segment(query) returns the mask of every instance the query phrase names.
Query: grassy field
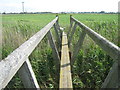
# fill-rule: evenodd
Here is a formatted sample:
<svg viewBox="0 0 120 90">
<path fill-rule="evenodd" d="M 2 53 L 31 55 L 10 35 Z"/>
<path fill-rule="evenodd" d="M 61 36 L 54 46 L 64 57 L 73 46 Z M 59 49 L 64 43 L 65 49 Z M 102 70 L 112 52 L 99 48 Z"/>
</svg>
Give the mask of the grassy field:
<svg viewBox="0 0 120 90">
<path fill-rule="evenodd" d="M 86 37 L 83 46 L 78 55 L 75 62 L 72 73 L 74 87 L 83 87 L 81 88 L 88 87 L 86 88 L 91 87 L 95 88 L 100 87 L 102 83 L 107 75 L 114 61 L 99 47 L 87 36 Z M 24 14 L 19 14 L 17 15 L 3 15 L 2 18 L 2 23 L 3 27 L 2 34 L 3 35 L 2 40 L 2 58 L 4 58 L 8 55 L 15 49 L 42 28 L 48 23 L 55 18 L 56 14 L 28 14 L 22 15 Z M 55 75 L 55 71 L 56 71 L 53 60 L 52 55 L 52 51 L 49 45 L 48 46 L 48 42 L 47 38 L 44 38 L 44 39 L 38 46 L 31 55 L 30 58 L 32 65 L 34 71 L 38 80 L 40 87 L 45 88 L 51 88 L 58 87 L 58 80 L 56 80 Z M 118 37 L 118 15 L 116 14 L 73 14 L 74 17 L 82 22 L 103 36 L 109 40 L 117 45 Z M 59 22 L 61 27 L 65 27 L 66 28 L 66 32 L 68 31 L 70 20 L 69 22 L 70 15 L 68 14 L 60 14 L 59 17 Z M 15 87 L 13 88 L 23 87 L 23 86 L 17 74 L 16 75 L 9 84 L 8 87 Z M 80 28 L 78 26 L 72 41 L 73 46 L 73 48 L 78 39 L 79 33 Z"/>
</svg>

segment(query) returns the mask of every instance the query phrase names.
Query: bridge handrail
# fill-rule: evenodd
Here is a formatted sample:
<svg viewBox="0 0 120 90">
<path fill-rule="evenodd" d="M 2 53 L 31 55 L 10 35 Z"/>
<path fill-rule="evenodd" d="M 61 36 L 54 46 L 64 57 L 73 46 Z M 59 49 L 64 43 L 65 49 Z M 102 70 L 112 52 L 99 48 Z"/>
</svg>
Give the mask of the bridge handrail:
<svg viewBox="0 0 120 90">
<path fill-rule="evenodd" d="M 76 19 L 74 17 L 70 16 L 70 31 L 68 33 L 69 40 L 68 43 L 69 41 L 69 45 L 71 41 L 74 33 L 76 29 L 76 24 L 80 26 L 82 28 L 82 32 L 81 33 L 78 41 L 73 52 L 73 54 L 71 58 L 71 65 L 73 65 L 75 61 L 75 59 L 78 53 L 81 48 L 86 34 L 92 38 L 95 43 L 96 41 L 96 44 L 102 48 L 111 58 L 115 60 L 115 61 L 105 80 L 102 85 L 101 88 L 118 88 L 119 86 L 119 76 L 118 72 L 120 71 L 119 65 L 120 65 L 119 61 L 120 57 L 120 48 L 111 42 L 109 41 L 105 38 L 99 34 L 97 33 L 93 30 L 88 27 L 87 26 Z M 74 22 L 75 22 L 74 26 L 72 30 L 72 32 L 71 30 L 72 26 Z M 69 36 L 70 32 L 72 33 L 70 37 L 70 34 Z"/>
<path fill-rule="evenodd" d="M 25 42 L 15 50 L 9 55 L 4 59 L 0 61 L 0 89 L 5 88 L 5 87 L 16 73 L 27 59 L 28 59 L 29 56 L 41 41 L 50 30 L 55 24 L 56 22 L 57 24 L 58 18 L 57 16 L 56 18 L 52 20 L 52 21 L 39 31 L 35 34 L 28 40 Z"/>
<path fill-rule="evenodd" d="M 112 59 L 118 59 L 118 57 L 120 54 L 120 48 L 105 38 L 99 34 L 97 33 L 93 30 L 84 24 L 73 17 L 71 15 L 71 20 L 75 22 L 84 30 L 85 30 L 86 33 L 100 46 L 103 50 L 107 52 L 107 54 L 109 54 Z"/>
</svg>

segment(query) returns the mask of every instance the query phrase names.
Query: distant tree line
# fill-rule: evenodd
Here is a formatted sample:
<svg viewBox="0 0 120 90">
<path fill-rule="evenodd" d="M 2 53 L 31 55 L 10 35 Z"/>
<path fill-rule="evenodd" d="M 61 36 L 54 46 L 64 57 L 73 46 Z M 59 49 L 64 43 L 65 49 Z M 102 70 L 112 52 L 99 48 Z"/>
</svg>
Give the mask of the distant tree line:
<svg viewBox="0 0 120 90">
<path fill-rule="evenodd" d="M 54 14 L 77 14 L 84 13 L 82 14 L 87 13 L 91 13 L 104 14 L 118 14 L 120 12 L 109 12 L 102 11 L 98 12 L 59 12 Z M 8 13 L 4 12 L 1 14 L 46 14 L 55 13 L 53 12 L 19 12 L 21 13 L 12 12 Z"/>
</svg>

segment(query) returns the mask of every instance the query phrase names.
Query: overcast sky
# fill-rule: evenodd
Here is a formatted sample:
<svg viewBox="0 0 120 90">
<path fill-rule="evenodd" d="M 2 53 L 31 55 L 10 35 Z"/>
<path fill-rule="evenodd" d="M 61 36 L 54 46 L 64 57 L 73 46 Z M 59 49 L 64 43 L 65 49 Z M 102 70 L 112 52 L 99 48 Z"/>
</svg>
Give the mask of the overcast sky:
<svg viewBox="0 0 120 90">
<path fill-rule="evenodd" d="M 52 12 L 72 12 L 70 11 L 77 12 L 88 12 L 95 11 L 93 12 L 99 11 L 97 12 L 101 11 L 112 12 L 117 12 L 118 10 L 118 1 L 120 0 L 0 0 L 0 12 L 22 12 L 22 2 L 24 2 L 25 10 L 25 11 L 30 12 L 47 12 L 45 11 Z"/>
</svg>

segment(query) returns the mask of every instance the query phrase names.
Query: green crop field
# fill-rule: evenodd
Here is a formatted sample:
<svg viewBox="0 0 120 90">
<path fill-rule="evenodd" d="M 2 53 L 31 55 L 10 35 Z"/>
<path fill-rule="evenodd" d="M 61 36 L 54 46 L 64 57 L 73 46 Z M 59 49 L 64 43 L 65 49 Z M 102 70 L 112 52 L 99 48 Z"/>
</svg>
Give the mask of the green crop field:
<svg viewBox="0 0 120 90">
<path fill-rule="evenodd" d="M 74 65 L 72 69 L 72 74 L 73 86 L 76 88 L 99 88 L 104 81 L 114 61 L 98 46 L 87 36 L 86 37 L 84 41 L 83 46 L 78 55 L 75 61 Z M 2 15 L 2 60 L 6 57 L 14 50 L 38 31 L 46 25 L 52 20 L 54 19 L 56 15 L 54 14 L 23 14 L 9 15 L 5 14 L 7 15 Z M 52 55 L 52 51 L 48 43 L 47 37 L 46 36 L 30 56 L 29 58 L 36 76 L 39 84 L 41 88 L 58 88 L 58 79 L 56 79 L 56 69 L 54 64 Z M 73 18 L 74 17 L 82 22 L 112 42 L 117 45 L 118 45 L 118 15 L 116 14 L 73 14 Z M 61 27 L 65 27 L 66 32 L 68 32 L 69 28 L 70 20 L 70 15 L 68 14 L 59 14 L 59 23 Z M 18 74 L 16 74 L 7 87 L 10 88 L 19 88 L 23 87 L 23 86 L 18 76 Z M 74 37 L 72 41 L 73 46 L 73 48 L 79 37 L 79 32 L 80 28 L 78 26 L 77 28 Z M 73 50 L 74 48 L 70 49 Z"/>
</svg>

